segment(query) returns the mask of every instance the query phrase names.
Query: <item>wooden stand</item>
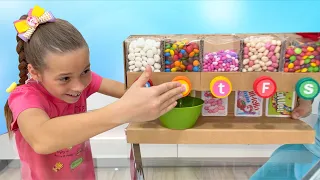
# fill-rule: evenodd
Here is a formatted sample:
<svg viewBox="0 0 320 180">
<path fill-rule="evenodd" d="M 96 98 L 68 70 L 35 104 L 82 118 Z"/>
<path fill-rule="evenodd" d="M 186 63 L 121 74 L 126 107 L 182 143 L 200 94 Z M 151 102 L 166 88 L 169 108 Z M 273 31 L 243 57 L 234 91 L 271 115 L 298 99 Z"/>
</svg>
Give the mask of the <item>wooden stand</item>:
<svg viewBox="0 0 320 180">
<path fill-rule="evenodd" d="M 163 127 L 158 120 L 141 123 L 130 123 L 126 130 L 127 142 L 133 144 L 132 148 L 136 170 L 143 178 L 143 171 L 139 144 L 233 144 L 314 144 L 315 132 L 309 125 L 302 121 L 289 118 L 253 117 L 234 117 L 234 109 L 235 97 L 233 92 L 228 96 L 228 115 L 224 117 L 206 117 L 200 116 L 193 128 L 184 130 L 173 130 Z M 213 78 L 219 76 L 223 76 L 229 79 L 232 85 L 232 91 L 253 91 L 254 80 L 262 76 L 267 76 L 272 78 L 276 82 L 278 92 L 290 92 L 295 91 L 295 85 L 301 78 L 310 77 L 320 82 L 320 78 L 319 73 L 294 73 L 272 72 L 180 72 L 153 72 L 151 80 L 155 86 L 163 83 L 172 81 L 177 76 L 185 76 L 190 79 L 192 86 L 192 90 L 196 91 L 199 98 L 199 91 L 210 91 L 210 83 Z M 126 88 L 130 87 L 142 73 L 140 72 L 126 72 L 128 68 L 125 68 L 125 78 Z M 127 56 L 126 48 L 126 44 L 124 41 L 124 56 Z M 279 36 L 294 36 L 291 34 L 276 34 Z M 238 43 L 229 45 L 240 48 Z M 220 47 L 217 49 L 224 49 Z M 126 64 L 126 60 L 123 62 Z"/>
</svg>

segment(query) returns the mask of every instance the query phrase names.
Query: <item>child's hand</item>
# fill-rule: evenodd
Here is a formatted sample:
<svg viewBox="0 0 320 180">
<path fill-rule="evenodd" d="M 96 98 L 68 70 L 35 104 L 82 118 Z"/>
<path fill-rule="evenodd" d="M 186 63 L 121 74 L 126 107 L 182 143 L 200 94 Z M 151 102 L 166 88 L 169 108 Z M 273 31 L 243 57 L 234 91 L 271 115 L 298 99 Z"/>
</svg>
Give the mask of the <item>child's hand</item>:
<svg viewBox="0 0 320 180">
<path fill-rule="evenodd" d="M 134 82 L 130 88 L 125 93 L 120 100 L 123 107 L 124 113 L 128 113 L 130 116 L 129 122 L 141 122 L 153 120 L 166 113 L 175 107 L 178 99 L 182 97 L 182 93 L 184 89 L 179 82 L 170 82 L 164 83 L 160 85 L 147 88 L 145 85 L 150 78 L 152 71 L 149 65 L 146 69 L 136 82 Z"/>
<path fill-rule="evenodd" d="M 311 100 L 307 100 L 299 99 L 299 105 L 294 109 L 292 113 L 292 117 L 293 119 L 297 119 L 305 117 L 309 115 L 312 111 L 312 102 Z"/>
</svg>

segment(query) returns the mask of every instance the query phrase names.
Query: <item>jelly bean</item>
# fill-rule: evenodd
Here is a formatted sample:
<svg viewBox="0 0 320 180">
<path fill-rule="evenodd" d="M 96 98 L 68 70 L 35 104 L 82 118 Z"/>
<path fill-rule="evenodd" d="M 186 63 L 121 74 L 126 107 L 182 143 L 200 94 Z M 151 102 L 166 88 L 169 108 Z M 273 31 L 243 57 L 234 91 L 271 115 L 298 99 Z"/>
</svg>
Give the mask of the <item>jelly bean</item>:
<svg viewBox="0 0 320 180">
<path fill-rule="evenodd" d="M 280 58 L 282 42 L 280 41 L 275 40 L 274 37 L 270 36 L 251 36 L 244 39 L 244 48 L 243 55 L 244 59 L 242 63 L 243 67 L 242 72 L 261 71 L 270 71 L 271 68 L 272 70 L 273 71 L 278 71 Z M 286 58 L 289 58 L 291 56 L 290 54 L 294 55 L 294 51 L 292 48 L 289 54 L 286 54 Z M 268 67 L 272 67 L 268 69 Z"/>
<path fill-rule="evenodd" d="M 200 53 L 198 42 L 189 42 L 188 40 L 184 40 L 178 41 L 167 39 L 169 40 L 165 40 L 165 48 L 164 50 L 165 64 L 171 65 L 171 72 L 184 72 L 186 71 L 191 72 L 195 69 L 195 70 L 199 71 L 200 68 L 199 56 L 199 51 Z M 194 65 L 199 66 L 198 69 L 193 67 L 196 66 Z M 168 61 L 167 61 L 170 57 L 171 59 L 172 60 Z M 195 60 L 199 61 L 195 63 L 194 62 Z M 169 50 L 169 54 L 168 56 L 168 52 Z"/>
<path fill-rule="evenodd" d="M 203 71 L 209 72 L 212 71 L 216 72 L 237 71 L 239 70 L 239 62 L 238 55 L 235 51 L 231 50 L 220 50 L 216 52 L 205 52 L 203 63 L 203 67 L 202 65 Z M 249 64 L 249 59 L 245 60 L 247 64 L 248 62 Z"/>
</svg>

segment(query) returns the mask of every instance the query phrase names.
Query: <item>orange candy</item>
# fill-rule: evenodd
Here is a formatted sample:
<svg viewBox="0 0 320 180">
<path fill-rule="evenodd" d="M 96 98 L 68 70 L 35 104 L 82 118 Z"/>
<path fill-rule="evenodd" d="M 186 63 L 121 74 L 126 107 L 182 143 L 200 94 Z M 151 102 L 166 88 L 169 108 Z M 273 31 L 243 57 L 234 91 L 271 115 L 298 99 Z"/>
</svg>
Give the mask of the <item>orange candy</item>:
<svg viewBox="0 0 320 180">
<path fill-rule="evenodd" d="M 288 68 L 284 68 L 284 72 L 288 72 L 290 70 Z"/>
<path fill-rule="evenodd" d="M 185 70 L 186 66 L 185 68 L 185 65 L 181 64 L 180 67 L 181 69 Z"/>
<path fill-rule="evenodd" d="M 195 53 L 196 52 L 191 52 L 189 55 L 189 57 L 194 57 Z"/>
<path fill-rule="evenodd" d="M 193 66 L 197 66 L 201 63 L 197 60 L 194 60 L 193 62 Z"/>
<path fill-rule="evenodd" d="M 180 61 L 175 61 L 174 64 L 177 68 L 178 67 L 181 65 Z"/>
<path fill-rule="evenodd" d="M 199 53 L 199 50 L 198 49 L 194 49 L 193 52 L 195 53 Z"/>
</svg>

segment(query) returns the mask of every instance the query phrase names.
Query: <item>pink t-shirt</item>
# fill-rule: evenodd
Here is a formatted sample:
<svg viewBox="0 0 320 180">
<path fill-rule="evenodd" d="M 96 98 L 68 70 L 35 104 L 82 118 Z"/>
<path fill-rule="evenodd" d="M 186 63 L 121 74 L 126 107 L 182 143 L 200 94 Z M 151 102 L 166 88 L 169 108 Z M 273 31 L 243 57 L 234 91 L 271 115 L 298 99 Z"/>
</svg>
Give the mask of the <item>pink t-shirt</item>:
<svg viewBox="0 0 320 180">
<path fill-rule="evenodd" d="M 92 94 L 98 91 L 102 81 L 102 77 L 92 72 L 92 81 L 82 93 L 79 101 L 73 104 L 69 104 L 52 96 L 44 87 L 34 81 L 31 81 L 24 85 L 18 86 L 10 95 L 8 100 L 9 106 L 13 113 L 13 122 L 11 127 L 15 134 L 16 144 L 20 158 L 22 179 L 27 180 L 91 180 L 95 179 L 94 167 L 90 143 L 89 139 L 81 144 L 46 155 L 37 154 L 25 140 L 19 130 L 17 118 L 21 112 L 29 108 L 39 108 L 45 111 L 51 119 L 52 118 L 72 114 L 83 113 L 87 111 L 86 99 Z"/>
</svg>

